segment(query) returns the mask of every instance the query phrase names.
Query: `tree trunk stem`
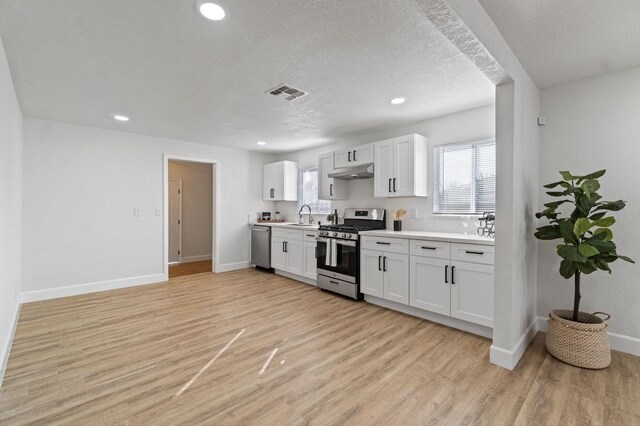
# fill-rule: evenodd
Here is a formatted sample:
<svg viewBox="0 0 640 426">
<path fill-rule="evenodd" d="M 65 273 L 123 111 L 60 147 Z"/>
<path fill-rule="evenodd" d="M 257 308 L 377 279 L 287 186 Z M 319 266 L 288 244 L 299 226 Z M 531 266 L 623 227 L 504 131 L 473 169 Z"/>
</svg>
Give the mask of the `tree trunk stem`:
<svg viewBox="0 0 640 426">
<path fill-rule="evenodd" d="M 581 297 L 580 290 L 580 276 L 581 274 L 578 270 L 575 274 L 574 278 L 575 282 L 574 300 L 573 317 L 573 321 L 578 322 L 579 308 L 580 301 Z"/>
</svg>

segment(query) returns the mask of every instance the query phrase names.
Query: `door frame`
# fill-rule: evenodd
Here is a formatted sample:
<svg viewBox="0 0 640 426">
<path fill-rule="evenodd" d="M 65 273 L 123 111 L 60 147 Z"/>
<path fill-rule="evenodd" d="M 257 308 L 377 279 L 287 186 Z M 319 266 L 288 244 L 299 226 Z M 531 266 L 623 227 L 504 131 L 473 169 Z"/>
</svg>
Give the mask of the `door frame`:
<svg viewBox="0 0 640 426">
<path fill-rule="evenodd" d="M 183 201 L 182 197 L 183 183 L 183 179 L 174 179 L 174 181 L 178 182 L 179 198 L 178 196 L 179 202 L 179 206 L 178 210 L 179 214 L 178 233 L 178 261 L 173 263 L 182 263 L 182 219 Z M 169 200 L 167 197 L 167 205 L 170 210 Z M 168 263 L 172 263 L 169 255 L 168 259 Z M 168 238 L 167 243 L 170 249 L 170 243 Z M 172 179 L 167 179 L 169 183 Z M 169 213 L 167 217 L 167 221 L 169 217 Z"/>
<path fill-rule="evenodd" d="M 213 217 L 212 232 L 212 249 L 213 253 L 212 260 L 212 271 L 216 272 L 219 265 L 220 254 L 218 249 L 219 233 L 219 213 L 220 205 L 219 201 L 220 195 L 220 181 L 219 177 L 220 165 L 218 160 L 202 157 L 193 157 L 163 153 L 163 158 L 163 256 L 163 273 L 168 280 L 169 242 L 169 207 L 168 202 L 169 160 L 191 161 L 192 162 L 203 163 L 212 165 L 212 176 L 214 193 L 212 199 L 212 213 Z"/>
</svg>

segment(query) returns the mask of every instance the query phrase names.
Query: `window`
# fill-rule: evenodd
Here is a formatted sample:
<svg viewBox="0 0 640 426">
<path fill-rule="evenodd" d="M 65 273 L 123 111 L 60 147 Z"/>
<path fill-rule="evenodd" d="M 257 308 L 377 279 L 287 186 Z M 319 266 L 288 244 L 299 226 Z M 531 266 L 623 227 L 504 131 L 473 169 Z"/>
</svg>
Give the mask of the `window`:
<svg viewBox="0 0 640 426">
<path fill-rule="evenodd" d="M 330 201 L 324 200 L 318 200 L 318 167 L 313 167 L 311 168 L 300 169 L 300 172 L 298 188 L 298 209 L 307 203 L 311 208 L 313 214 L 331 213 Z"/>
<path fill-rule="evenodd" d="M 439 146 L 434 148 L 434 214 L 478 214 L 489 211 L 495 212 L 496 172 L 495 149 L 495 140 Z"/>
</svg>

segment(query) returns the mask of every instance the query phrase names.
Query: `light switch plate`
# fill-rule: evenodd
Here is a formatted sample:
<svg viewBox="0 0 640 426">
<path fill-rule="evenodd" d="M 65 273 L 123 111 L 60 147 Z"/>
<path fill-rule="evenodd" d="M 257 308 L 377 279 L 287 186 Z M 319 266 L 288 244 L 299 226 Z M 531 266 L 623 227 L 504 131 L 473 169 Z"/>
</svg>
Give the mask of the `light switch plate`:
<svg viewBox="0 0 640 426">
<path fill-rule="evenodd" d="M 413 219 L 417 219 L 419 218 L 418 209 L 416 208 L 412 208 L 411 211 L 411 218 Z"/>
<path fill-rule="evenodd" d="M 162 213 L 160 208 L 156 208 L 155 211 L 155 216 L 159 216 L 157 217 L 161 216 Z"/>
<path fill-rule="evenodd" d="M 141 210 L 138 208 L 134 208 L 134 216 L 136 217 L 140 217 L 141 215 Z"/>
</svg>

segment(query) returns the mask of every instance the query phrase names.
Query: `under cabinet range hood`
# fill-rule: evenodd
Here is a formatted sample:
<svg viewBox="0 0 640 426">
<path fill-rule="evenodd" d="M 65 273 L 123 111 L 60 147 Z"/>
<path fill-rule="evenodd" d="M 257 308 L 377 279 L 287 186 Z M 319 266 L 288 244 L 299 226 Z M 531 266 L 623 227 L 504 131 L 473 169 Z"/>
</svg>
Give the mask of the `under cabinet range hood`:
<svg viewBox="0 0 640 426">
<path fill-rule="evenodd" d="M 374 167 L 373 163 L 372 163 L 359 166 L 339 169 L 332 173 L 328 174 L 328 177 L 338 179 L 346 180 L 365 179 L 374 177 Z"/>
</svg>

